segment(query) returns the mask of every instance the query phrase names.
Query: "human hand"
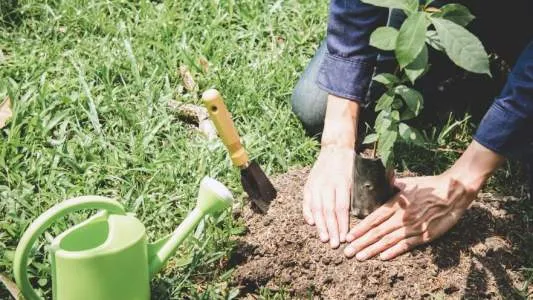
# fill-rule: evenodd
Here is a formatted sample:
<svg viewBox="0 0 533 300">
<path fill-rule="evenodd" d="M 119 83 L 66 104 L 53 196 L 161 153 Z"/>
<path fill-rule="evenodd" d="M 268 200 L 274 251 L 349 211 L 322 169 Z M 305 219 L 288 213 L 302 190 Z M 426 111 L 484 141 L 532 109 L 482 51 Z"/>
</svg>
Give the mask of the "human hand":
<svg viewBox="0 0 533 300">
<path fill-rule="evenodd" d="M 443 175 L 439 176 L 420 177 L 397 179 L 396 184 L 401 190 L 393 199 L 375 211 L 354 227 L 347 236 L 347 240 L 351 243 L 343 250 L 346 256 L 351 257 L 355 255 L 358 260 L 365 260 L 379 254 L 381 259 L 386 260 L 391 259 L 410 250 L 416 246 L 436 239 L 455 225 L 476 196 L 476 191 L 469 190 L 460 182 L 448 176 Z"/>
<path fill-rule="evenodd" d="M 354 227 L 347 236 L 347 241 L 351 243 L 344 249 L 345 256 L 351 257 L 355 255 L 358 260 L 365 260 L 377 255 L 384 260 L 392 259 L 406 252 L 419 245 L 436 239 L 455 225 L 474 199 L 484 183 L 496 168 L 504 161 L 503 157 L 493 152 L 474 141 L 451 169 L 438 176 L 420 177 L 397 179 L 395 185 L 401 190 L 391 200 L 375 211 Z"/>
<path fill-rule="evenodd" d="M 336 248 L 345 241 L 349 226 L 349 210 L 352 175 L 359 110 L 358 102 L 334 96 L 329 94 L 321 143 L 322 147 L 318 158 L 311 171 L 304 188 L 303 214 L 307 224 L 316 225 L 320 240 L 324 242 L 330 242 L 331 248 Z"/>
<path fill-rule="evenodd" d="M 304 188 L 303 215 L 307 223 L 311 225 L 316 225 L 320 240 L 325 243 L 329 241 L 332 248 L 337 248 L 341 242 L 345 242 L 349 227 L 349 217 L 350 195 L 352 183 L 352 175 L 354 151 L 352 148 L 348 148 L 337 146 L 329 146 L 322 148 L 318 158 L 313 167 Z"/>
</svg>

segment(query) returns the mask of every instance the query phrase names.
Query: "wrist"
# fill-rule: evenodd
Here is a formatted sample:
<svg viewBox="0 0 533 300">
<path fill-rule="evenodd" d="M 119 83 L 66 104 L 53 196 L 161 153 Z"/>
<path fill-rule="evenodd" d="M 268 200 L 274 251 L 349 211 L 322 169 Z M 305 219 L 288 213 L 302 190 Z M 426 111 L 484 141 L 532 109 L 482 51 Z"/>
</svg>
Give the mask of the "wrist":
<svg viewBox="0 0 533 300">
<path fill-rule="evenodd" d="M 444 173 L 459 181 L 471 192 L 477 194 L 488 179 L 505 160 L 505 158 L 480 144 L 475 141 L 473 141 L 455 164 L 447 171 Z"/>
<path fill-rule="evenodd" d="M 333 146 L 354 149 L 356 137 L 357 137 L 357 128 L 359 117 L 359 113 L 360 107 L 358 102 L 353 101 L 335 96 L 329 94 L 321 143 L 322 147 Z"/>
</svg>

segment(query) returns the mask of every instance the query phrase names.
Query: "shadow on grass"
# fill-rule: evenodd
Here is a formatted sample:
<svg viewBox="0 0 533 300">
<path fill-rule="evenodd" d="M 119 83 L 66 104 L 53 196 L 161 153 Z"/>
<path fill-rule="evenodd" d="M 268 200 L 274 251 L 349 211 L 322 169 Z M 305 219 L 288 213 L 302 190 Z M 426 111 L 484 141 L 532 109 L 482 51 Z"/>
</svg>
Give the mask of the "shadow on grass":
<svg viewBox="0 0 533 300">
<path fill-rule="evenodd" d="M 22 20 L 22 16 L 19 10 L 20 4 L 18 0 L 2 0 L 0 3 L 0 26 L 5 26 L 9 28 L 15 27 L 21 24 Z"/>
<path fill-rule="evenodd" d="M 151 292 L 151 296 L 153 300 L 163 300 L 170 299 L 171 297 L 170 291 L 171 291 L 173 287 L 171 283 L 164 280 L 160 278 L 155 278 L 157 279 L 152 280 L 151 287 L 152 287 Z"/>
</svg>

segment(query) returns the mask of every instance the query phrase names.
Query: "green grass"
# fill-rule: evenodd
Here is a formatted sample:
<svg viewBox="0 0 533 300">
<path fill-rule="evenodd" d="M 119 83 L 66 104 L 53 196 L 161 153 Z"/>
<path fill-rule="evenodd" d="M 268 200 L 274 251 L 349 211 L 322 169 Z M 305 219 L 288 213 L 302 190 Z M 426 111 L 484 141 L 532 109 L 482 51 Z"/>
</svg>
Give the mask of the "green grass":
<svg viewBox="0 0 533 300">
<path fill-rule="evenodd" d="M 282 1 L 252 0 L 202 1 L 20 0 L 7 0 L 0 3 L 0 51 L 0 96 L 9 95 L 14 104 L 14 116 L 8 126 L 0 131 L 0 272 L 11 275 L 13 252 L 24 230 L 31 221 L 51 206 L 65 199 L 79 195 L 96 194 L 117 198 L 146 224 L 151 240 L 171 232 L 194 205 L 199 182 L 205 174 L 217 178 L 230 188 L 238 200 L 243 199 L 238 170 L 233 169 L 223 145 L 217 140 L 209 141 L 181 122 L 168 106 L 170 100 L 200 104 L 199 95 L 203 90 L 214 87 L 222 92 L 250 154 L 270 175 L 282 173 L 290 167 L 312 164 L 318 150 L 317 142 L 307 137 L 290 109 L 290 95 L 298 77 L 324 36 L 327 17 L 327 1 Z M 208 225 L 189 239 L 152 284 L 153 299 L 213 298 L 231 298 L 237 292 L 227 286 L 232 273 L 220 267 L 233 247 L 231 237 L 243 230 L 242 225 L 226 213 L 208 220 Z M 35 249 L 30 278 L 45 296 L 50 296 L 49 267 L 45 249 L 52 236 L 86 217 L 89 212 L 81 212 L 57 223 Z M 398 155 L 398 164 L 426 172 L 443 170 L 457 157 L 456 153 L 436 152 L 400 147 L 399 152 L 419 151 L 421 155 Z M 469 128 L 459 126 L 444 137 L 444 143 L 454 140 L 463 148 L 469 140 Z M 188 66 L 198 85 L 197 90 L 186 91 L 179 73 L 179 66 Z M 261 291 L 264 299 L 282 299 L 284 294 Z M 427 161 L 439 161 L 433 170 L 422 169 Z M 199 62 L 204 57 L 209 63 L 209 69 L 204 71 Z M 407 157 L 419 157 L 418 161 L 401 162 Z"/>
<path fill-rule="evenodd" d="M 7 8 L 3 7 L 4 20 L 11 23 L 0 25 L 0 46 L 5 58 L 0 64 L 0 92 L 10 96 L 14 104 L 14 118 L 0 134 L 0 272 L 10 274 L 13 251 L 26 226 L 43 211 L 62 200 L 79 195 L 94 194 L 116 197 L 145 223 L 152 239 L 170 232 L 194 205 L 198 186 L 202 176 L 211 175 L 227 185 L 238 199 L 242 196 L 238 170 L 233 169 L 223 146 L 218 140 L 210 142 L 180 122 L 167 104 L 170 99 L 199 104 L 200 92 L 213 86 L 222 92 L 251 156 L 261 164 L 268 174 L 285 172 L 290 166 L 311 164 L 317 149 L 316 142 L 307 138 L 290 109 L 290 94 L 299 74 L 324 36 L 327 5 L 322 1 L 49 1 L 21 0 L 15 12 L 6 17 Z M 206 227 L 206 231 L 187 243 L 154 284 L 154 298 L 179 299 L 186 297 L 225 297 L 231 292 L 227 287 L 228 274 L 218 267 L 226 258 L 232 244 L 230 236 L 242 230 L 239 223 L 224 215 Z M 37 248 L 31 274 L 34 279 L 41 279 L 43 293 L 50 296 L 49 269 L 43 249 L 47 242 L 43 239 Z M 178 67 L 188 65 L 198 85 L 198 91 L 185 92 Z M 84 218 L 88 213 L 81 213 L 54 226 L 53 234 Z M 209 70 L 204 73 L 198 62 L 201 57 L 210 62 Z"/>
</svg>

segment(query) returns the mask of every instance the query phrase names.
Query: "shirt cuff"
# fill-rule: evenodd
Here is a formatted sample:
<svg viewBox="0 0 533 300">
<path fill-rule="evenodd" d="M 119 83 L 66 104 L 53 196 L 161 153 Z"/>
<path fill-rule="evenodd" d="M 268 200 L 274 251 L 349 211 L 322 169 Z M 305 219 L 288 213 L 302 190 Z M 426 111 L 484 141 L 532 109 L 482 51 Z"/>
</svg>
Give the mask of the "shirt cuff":
<svg viewBox="0 0 533 300">
<path fill-rule="evenodd" d="M 521 127 L 524 120 L 511 113 L 505 109 L 496 101 L 491 106 L 483 118 L 473 138 L 476 141 L 485 147 L 499 154 L 509 158 L 514 156 L 524 144 L 523 137 L 517 133 L 517 129 Z"/>
<path fill-rule="evenodd" d="M 366 104 L 368 101 L 366 96 L 376 62 L 375 57 L 369 57 L 351 58 L 349 59 L 336 56 L 327 53 L 321 65 L 317 80 L 317 85 L 322 89 L 333 95 Z"/>
</svg>

